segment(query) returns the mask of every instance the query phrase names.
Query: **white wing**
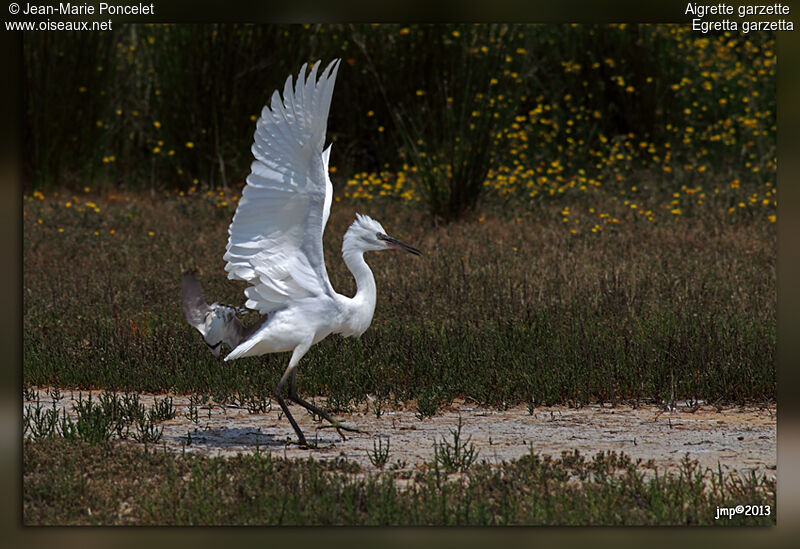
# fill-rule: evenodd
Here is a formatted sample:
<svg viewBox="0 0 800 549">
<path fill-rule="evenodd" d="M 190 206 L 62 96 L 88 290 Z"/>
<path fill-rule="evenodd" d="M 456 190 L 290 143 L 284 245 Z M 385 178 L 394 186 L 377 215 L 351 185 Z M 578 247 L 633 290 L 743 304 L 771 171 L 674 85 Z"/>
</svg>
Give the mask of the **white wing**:
<svg viewBox="0 0 800 549">
<path fill-rule="evenodd" d="M 317 82 L 317 62 L 306 79 L 306 64 L 302 66 L 293 90 L 291 76 L 286 80 L 282 101 L 277 89 L 273 94 L 270 108 L 265 106 L 257 123 L 252 150 L 255 158 L 240 201 L 228 231 L 229 239 L 224 257 L 229 278 L 248 281 L 252 286 L 246 289 L 247 307 L 266 314 L 296 300 L 320 294 L 333 295 L 323 259 L 322 236 L 329 214 L 332 196 L 332 187 L 327 173 L 330 148 L 323 150 L 328 115 L 339 59 L 327 65 Z"/>
</svg>

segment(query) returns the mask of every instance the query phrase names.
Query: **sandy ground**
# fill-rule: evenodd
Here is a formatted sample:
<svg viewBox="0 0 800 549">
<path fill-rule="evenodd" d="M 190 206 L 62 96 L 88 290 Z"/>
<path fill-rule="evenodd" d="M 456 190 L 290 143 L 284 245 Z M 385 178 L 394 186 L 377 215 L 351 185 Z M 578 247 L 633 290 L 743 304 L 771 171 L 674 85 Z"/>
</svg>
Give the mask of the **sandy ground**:
<svg viewBox="0 0 800 549">
<path fill-rule="evenodd" d="M 417 419 L 414 410 L 390 410 L 377 417 L 372 409 L 335 416 L 344 423 L 364 430 L 370 434 L 347 433 L 344 442 L 334 429 L 320 427 L 303 408 L 293 404 L 290 409 L 310 442 L 315 440 L 320 448 L 309 450 L 285 442 L 296 438 L 291 426 L 275 402 L 269 413 L 251 414 L 244 408 L 217 405 L 200 407 L 198 423 L 188 420 L 189 400 L 188 396 L 172 396 L 177 417 L 163 423 L 163 440 L 158 444 L 171 450 L 218 456 L 228 456 L 244 452 L 271 452 L 277 457 L 327 459 L 345 458 L 356 461 L 367 471 L 376 469 L 370 462 L 368 454 L 378 438 L 390 443 L 389 466 L 410 471 L 433 457 L 435 443 L 453 439 L 452 432 L 462 420 L 462 437 L 468 437 L 479 453 L 478 459 L 485 459 L 491 463 L 518 458 L 530 452 L 559 456 L 562 452 L 577 449 L 587 458 L 600 451 L 623 452 L 633 458 L 652 459 L 659 468 L 675 469 L 686 454 L 703 466 L 730 472 L 776 475 L 776 410 L 774 406 L 759 408 L 716 408 L 704 406 L 694 409 L 681 402 L 671 412 L 652 406 L 588 406 L 578 409 L 563 407 L 539 407 L 531 415 L 525 406 L 500 411 L 457 401 L 433 418 Z M 57 406 L 72 412 L 72 400 L 78 398 L 78 392 L 64 390 Z M 41 404 L 49 407 L 53 400 L 45 389 L 38 389 Z M 140 395 L 141 402 L 149 408 L 155 398 L 163 399 L 167 395 Z"/>
</svg>

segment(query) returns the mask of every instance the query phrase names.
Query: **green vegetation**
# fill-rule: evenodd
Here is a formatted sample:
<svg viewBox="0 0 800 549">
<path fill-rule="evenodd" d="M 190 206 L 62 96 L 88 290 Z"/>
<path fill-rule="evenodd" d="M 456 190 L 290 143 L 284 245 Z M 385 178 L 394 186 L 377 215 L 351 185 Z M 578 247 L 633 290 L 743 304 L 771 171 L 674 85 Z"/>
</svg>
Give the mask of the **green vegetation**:
<svg viewBox="0 0 800 549">
<path fill-rule="evenodd" d="M 301 366 L 299 389 L 304 395 L 326 394 L 330 405 L 341 410 L 364 403 L 369 392 L 382 406 L 415 400 L 421 416 L 435 414 L 439 405 L 457 396 L 468 396 L 480 403 L 498 406 L 532 402 L 536 404 L 702 399 L 712 403 L 774 400 L 776 322 L 774 224 L 728 224 L 699 219 L 622 225 L 616 230 L 572 236 L 557 215 L 507 217 L 507 211 L 485 210 L 485 219 L 431 228 L 416 210 L 377 201 L 369 213 L 383 220 L 390 231 L 425 250 L 421 259 L 377 254 L 369 259 L 378 280 L 379 300 L 373 324 L 360 340 L 329 337 L 309 351 Z M 243 286 L 225 279 L 221 258 L 233 206 L 217 207 L 214 196 L 164 196 L 155 201 L 128 196 L 91 198 L 95 211 L 80 194 L 24 201 L 24 381 L 30 384 L 135 391 L 209 394 L 221 402 L 234 399 L 255 410 L 265 407 L 284 368 L 288 357 L 273 355 L 224 363 L 214 359 L 180 312 L 180 272 L 198 266 L 208 299 L 241 304 Z M 353 291 L 353 281 L 339 256 L 341 237 L 355 210 L 344 202 L 335 204 L 326 234 L 327 265 L 334 287 L 345 294 Z"/>
<path fill-rule="evenodd" d="M 60 390 L 56 387 L 48 391 L 52 399 L 50 407 L 43 406 L 38 394 L 25 396 L 26 400 L 36 402 L 26 406 L 23 416 L 23 436 L 36 441 L 61 437 L 69 441 L 81 440 L 94 444 L 108 441 L 115 437 L 122 440 L 131 439 L 140 442 L 158 442 L 162 436 L 163 430 L 156 423 L 174 418 L 175 414 L 171 397 L 156 399 L 150 410 L 140 403 L 138 394 L 126 394 L 119 395 L 113 392 L 101 393 L 94 401 L 90 392 L 85 398 L 79 392 L 78 399 L 72 407 L 77 419 L 74 422 L 66 407 L 59 407 L 59 402 L 63 397 Z"/>
<path fill-rule="evenodd" d="M 457 471 L 466 472 L 477 460 L 478 456 L 478 452 L 470 441 L 471 437 L 467 437 L 466 441 L 462 441 L 462 421 L 459 415 L 457 429 L 451 429 L 452 443 L 444 439 L 434 445 L 434 461 L 437 465 L 442 467 L 446 472 L 453 472 Z"/>
<path fill-rule="evenodd" d="M 87 187 L 96 192 L 153 189 L 230 188 L 247 175 L 254 122 L 273 91 L 305 62 L 343 58 L 329 121 L 329 137 L 335 144 L 332 160 L 337 187 L 346 180 L 343 196 L 362 200 L 389 195 L 412 203 L 423 199 L 430 213 L 450 220 L 471 211 L 487 195 L 513 201 L 535 212 L 543 202 L 572 206 L 568 227 L 574 231 L 602 230 L 629 219 L 651 220 L 708 209 L 709 200 L 730 219 L 774 219 L 776 170 L 775 37 L 773 33 L 698 35 L 685 25 L 292 25 L 121 26 L 108 33 L 25 34 L 25 168 L 28 190 Z"/>
<path fill-rule="evenodd" d="M 358 466 L 345 461 L 324 462 L 313 460 L 288 461 L 259 453 L 228 458 L 212 458 L 125 446 L 70 444 L 57 439 L 38 443 L 24 442 L 24 524 L 251 525 L 592 525 L 775 525 L 775 481 L 727 476 L 701 470 L 687 459 L 678 472 L 667 474 L 617 453 L 599 453 L 589 460 L 575 450 L 554 459 L 534 453 L 493 467 L 482 461 L 466 469 L 463 474 L 449 475 L 433 461 L 415 473 L 385 471 L 375 474 L 359 474 Z M 716 507 L 734 507 L 745 500 L 750 505 L 769 505 L 771 514 L 717 519 Z"/>
</svg>

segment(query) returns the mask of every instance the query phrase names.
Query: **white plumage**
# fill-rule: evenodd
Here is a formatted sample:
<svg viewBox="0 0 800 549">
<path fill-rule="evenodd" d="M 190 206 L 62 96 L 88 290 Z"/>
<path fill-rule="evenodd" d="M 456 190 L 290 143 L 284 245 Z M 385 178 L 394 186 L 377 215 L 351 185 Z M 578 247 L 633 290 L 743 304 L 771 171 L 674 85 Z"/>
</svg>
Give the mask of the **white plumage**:
<svg viewBox="0 0 800 549">
<path fill-rule="evenodd" d="M 245 293 L 248 298 L 246 306 L 265 315 L 295 300 L 323 293 L 330 296 L 333 292 L 325 269 L 322 251 L 322 234 L 329 215 L 333 187 L 327 173 L 327 164 L 330 148 L 323 153 L 326 124 L 338 63 L 334 61 L 325 69 L 317 83 L 317 63 L 305 79 L 306 65 L 302 67 L 293 90 L 291 76 L 286 80 L 283 101 L 276 90 L 272 96 L 271 109 L 265 106 L 257 123 L 252 151 L 255 158 L 241 199 L 229 229 L 229 240 L 224 258 L 229 278 L 243 280 L 253 284 Z"/>
<path fill-rule="evenodd" d="M 257 123 L 252 150 L 255 160 L 229 230 L 229 239 L 224 257 L 229 278 L 248 282 L 246 307 L 265 315 L 261 323 L 245 329 L 228 307 L 206 305 L 199 284 L 191 273 L 184 274 L 183 309 L 188 322 L 199 330 L 213 352 L 223 341 L 233 348 L 224 360 L 292 350 L 290 362 L 275 391 L 275 396 L 298 436 L 300 444 L 308 445 L 281 396 L 286 381 L 290 379 L 289 398 L 328 420 L 338 429 L 355 430 L 344 426 L 320 409 L 299 398 L 296 393 L 296 365 L 311 346 L 333 332 L 352 337 L 361 335 L 370 324 L 376 303 L 375 280 L 363 257 L 365 251 L 397 248 L 419 255 L 418 250 L 388 236 L 380 223 L 360 213 L 344 235 L 342 250 L 344 261 L 356 279 L 357 293 L 351 298 L 336 293 L 330 284 L 323 257 L 322 236 L 329 216 L 333 190 L 328 174 L 328 164 L 331 148 L 323 149 L 329 109 L 339 63 L 338 59 L 328 65 L 317 78 L 319 63 L 315 63 L 308 76 L 306 64 L 302 67 L 294 86 L 291 75 L 286 81 L 282 98 L 275 90 L 269 108 L 265 106 Z"/>
</svg>

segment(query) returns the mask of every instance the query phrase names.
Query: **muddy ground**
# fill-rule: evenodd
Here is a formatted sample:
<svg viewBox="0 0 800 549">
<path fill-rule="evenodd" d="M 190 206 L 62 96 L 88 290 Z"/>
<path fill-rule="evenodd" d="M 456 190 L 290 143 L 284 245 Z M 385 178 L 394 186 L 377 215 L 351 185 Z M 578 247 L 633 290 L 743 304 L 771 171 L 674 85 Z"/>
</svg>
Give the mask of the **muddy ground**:
<svg viewBox="0 0 800 549">
<path fill-rule="evenodd" d="M 521 457 L 531 451 L 555 456 L 577 449 L 588 458 L 600 451 L 617 451 L 645 461 L 652 459 L 659 468 L 675 469 L 686 455 L 715 471 L 720 466 L 723 472 L 776 474 L 776 409 L 773 405 L 756 408 L 694 406 L 679 402 L 670 412 L 655 406 L 630 406 L 538 407 L 531 414 L 525 405 L 502 411 L 478 406 L 458 400 L 433 418 L 418 419 L 413 408 L 383 411 L 379 418 L 371 405 L 356 413 L 335 415 L 344 423 L 364 430 L 370 434 L 346 433 L 344 442 L 335 430 L 320 427 L 303 408 L 293 404 L 290 409 L 309 441 L 315 440 L 320 448 L 309 450 L 285 442 L 296 437 L 276 402 L 268 413 L 251 414 L 244 408 L 218 405 L 199 407 L 197 423 L 188 420 L 189 396 L 171 396 L 177 413 L 174 419 L 163 422 L 163 438 L 159 445 L 174 451 L 226 456 L 242 452 L 271 452 L 277 457 L 327 459 L 346 458 L 357 462 L 366 470 L 376 470 L 368 456 L 378 438 L 390 444 L 388 467 L 411 470 L 432 459 L 436 442 L 453 440 L 452 432 L 462 420 L 462 434 L 479 452 L 478 458 L 494 463 Z M 56 405 L 71 412 L 79 393 L 62 389 L 62 398 Z M 41 404 L 49 407 L 53 400 L 45 389 L 37 389 Z M 140 395 L 141 402 L 149 408 L 155 398 L 163 398 L 168 395 Z M 316 398 L 317 405 L 325 399 Z"/>
</svg>

